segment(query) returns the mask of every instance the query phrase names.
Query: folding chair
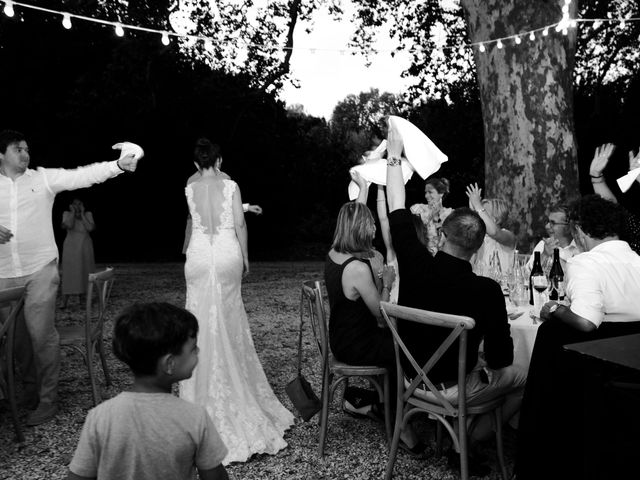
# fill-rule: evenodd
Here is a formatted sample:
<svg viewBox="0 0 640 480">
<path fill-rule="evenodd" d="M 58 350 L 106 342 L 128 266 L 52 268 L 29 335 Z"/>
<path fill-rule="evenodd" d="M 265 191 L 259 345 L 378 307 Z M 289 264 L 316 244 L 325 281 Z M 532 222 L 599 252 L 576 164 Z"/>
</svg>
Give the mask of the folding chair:
<svg viewBox="0 0 640 480">
<path fill-rule="evenodd" d="M 99 354 L 107 385 L 111 385 L 111 381 L 104 351 L 103 336 L 106 307 L 115 278 L 113 267 L 109 267 L 103 271 L 89 274 L 84 325 L 64 327 L 58 327 L 61 347 L 69 347 L 77 351 L 82 355 L 88 370 L 92 391 L 94 406 L 101 402 L 101 398 L 96 383 L 93 359 L 96 352 Z M 97 297 L 97 309 L 93 308 L 94 289 Z"/>
<path fill-rule="evenodd" d="M 389 380 L 389 373 L 387 369 L 379 366 L 356 366 L 346 364 L 335 359 L 329 349 L 328 318 L 325 307 L 324 281 L 305 281 L 302 285 L 301 312 L 306 302 L 311 325 L 321 359 L 322 375 L 322 407 L 320 421 L 319 455 L 323 456 L 328 427 L 328 421 L 329 407 L 336 389 L 344 381 L 346 389 L 349 377 L 362 377 L 368 379 L 375 388 L 379 396 L 380 401 L 384 402 L 387 442 L 391 441 L 391 420 Z"/>
<path fill-rule="evenodd" d="M 503 480 L 508 479 L 504 458 L 502 438 L 502 420 L 501 409 L 504 402 L 504 395 L 486 402 L 467 405 L 466 394 L 466 359 L 467 331 L 475 327 L 475 321 L 470 317 L 434 312 L 402 306 L 382 301 L 380 305 L 381 312 L 393 335 L 397 368 L 397 405 L 394 432 L 384 479 L 391 479 L 401 431 L 411 417 L 423 411 L 438 421 L 437 428 L 438 451 L 441 447 L 442 425 L 446 428 L 452 440 L 453 446 L 460 456 L 461 479 L 467 480 L 469 476 L 468 458 L 467 417 L 493 412 L 497 446 L 497 454 Z M 409 321 L 421 324 L 451 330 L 449 334 L 425 364 L 421 368 L 397 332 L 397 324 L 398 320 Z M 457 402 L 448 401 L 429 378 L 429 372 L 449 348 L 457 344 L 458 350 L 458 368 L 457 381 L 458 393 Z M 414 369 L 415 378 L 405 386 L 405 378 L 412 378 L 404 373 L 400 355 L 401 350 Z"/>
<path fill-rule="evenodd" d="M 2 375 L 2 379 L 6 384 L 6 388 L 17 441 L 23 442 L 24 438 L 19 421 L 17 409 L 15 389 L 14 354 L 15 326 L 17 319 L 23 310 L 24 304 L 24 297 L 25 287 L 16 287 L 0 290 L 0 310 L 9 309 L 9 314 L 4 318 L 4 322 L 0 324 L 0 372 Z"/>
</svg>

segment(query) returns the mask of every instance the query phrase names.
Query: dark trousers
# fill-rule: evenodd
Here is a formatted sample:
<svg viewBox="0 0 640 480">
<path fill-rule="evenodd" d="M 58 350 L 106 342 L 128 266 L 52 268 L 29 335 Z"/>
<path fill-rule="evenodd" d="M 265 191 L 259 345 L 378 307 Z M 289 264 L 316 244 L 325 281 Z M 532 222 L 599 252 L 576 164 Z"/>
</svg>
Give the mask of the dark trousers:
<svg viewBox="0 0 640 480">
<path fill-rule="evenodd" d="M 520 414 L 515 468 L 518 480 L 535 479 L 573 479 L 598 478 L 598 470 L 588 470 L 587 465 L 594 465 L 594 461 L 585 461 L 585 454 L 595 451 L 592 442 L 598 442 L 601 448 L 608 439 L 598 438 L 594 434 L 602 423 L 602 417 L 594 416 L 590 417 L 585 405 L 593 405 L 593 399 L 588 395 L 596 395 L 604 399 L 603 389 L 605 385 L 597 380 L 592 364 L 574 353 L 565 351 L 562 347 L 567 344 L 640 333 L 640 322 L 621 323 L 603 322 L 596 331 L 585 333 L 574 329 L 559 321 L 549 320 L 540 326 L 534 347 Z"/>
</svg>

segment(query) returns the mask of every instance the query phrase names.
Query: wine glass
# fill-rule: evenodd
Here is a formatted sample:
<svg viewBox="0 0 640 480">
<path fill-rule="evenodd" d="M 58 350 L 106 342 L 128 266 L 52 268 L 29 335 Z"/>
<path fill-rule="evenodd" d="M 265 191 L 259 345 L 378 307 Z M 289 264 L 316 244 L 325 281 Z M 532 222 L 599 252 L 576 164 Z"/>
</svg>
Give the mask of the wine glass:
<svg viewBox="0 0 640 480">
<path fill-rule="evenodd" d="M 533 323 L 537 324 L 536 317 L 539 318 L 540 309 L 544 303 L 544 299 L 543 296 L 548 287 L 548 277 L 544 274 L 539 274 L 531 277 L 533 289 L 537 292 L 533 294 L 534 300 L 534 315 L 535 315 Z"/>
</svg>

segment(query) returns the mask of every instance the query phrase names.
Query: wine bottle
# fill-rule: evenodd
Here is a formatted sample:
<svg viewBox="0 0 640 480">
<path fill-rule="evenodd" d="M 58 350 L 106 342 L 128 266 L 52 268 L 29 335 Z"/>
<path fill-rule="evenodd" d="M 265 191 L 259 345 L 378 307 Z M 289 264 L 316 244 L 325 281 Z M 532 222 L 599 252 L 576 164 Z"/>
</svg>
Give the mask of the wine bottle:
<svg viewBox="0 0 640 480">
<path fill-rule="evenodd" d="M 534 289 L 539 288 L 543 283 L 546 288 L 546 277 L 542 268 L 540 252 L 536 251 L 534 254 L 534 260 L 531 272 L 529 281 L 530 287 L 529 289 L 530 293 L 530 299 L 529 301 L 530 305 L 534 305 Z"/>
<path fill-rule="evenodd" d="M 562 301 L 565 295 L 564 282 L 564 273 L 560 262 L 559 249 L 555 248 L 554 250 L 553 261 L 552 265 L 549 271 L 549 281 L 550 285 L 549 300 Z"/>
</svg>

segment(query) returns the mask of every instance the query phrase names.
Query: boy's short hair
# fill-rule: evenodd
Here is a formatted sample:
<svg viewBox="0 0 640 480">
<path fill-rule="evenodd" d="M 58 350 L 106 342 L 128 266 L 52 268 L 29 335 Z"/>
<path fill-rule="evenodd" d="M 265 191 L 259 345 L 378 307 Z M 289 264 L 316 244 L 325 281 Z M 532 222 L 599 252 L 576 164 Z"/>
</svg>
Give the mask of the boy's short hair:
<svg viewBox="0 0 640 480">
<path fill-rule="evenodd" d="M 0 153 L 5 154 L 7 150 L 8 146 L 25 141 L 26 141 L 26 137 L 21 133 L 17 131 L 13 130 L 4 130 L 0 132 Z"/>
<path fill-rule="evenodd" d="M 155 375 L 158 359 L 167 354 L 180 354 L 183 346 L 188 339 L 196 337 L 198 332 L 198 322 L 193 314 L 182 308 L 163 302 L 157 303 L 143 303 L 135 304 L 125 309 L 115 321 L 112 345 L 115 356 L 129 366 L 135 375 Z"/>
</svg>

